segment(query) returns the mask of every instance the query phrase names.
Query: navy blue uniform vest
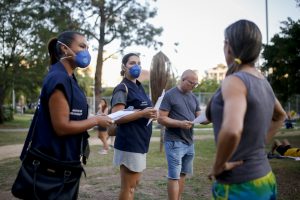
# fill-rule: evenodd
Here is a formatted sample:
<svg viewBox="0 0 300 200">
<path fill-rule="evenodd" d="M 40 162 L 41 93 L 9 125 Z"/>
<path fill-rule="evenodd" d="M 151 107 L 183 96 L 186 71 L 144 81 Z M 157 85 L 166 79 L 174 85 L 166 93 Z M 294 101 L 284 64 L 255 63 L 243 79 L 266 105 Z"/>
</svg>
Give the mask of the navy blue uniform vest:
<svg viewBox="0 0 300 200">
<path fill-rule="evenodd" d="M 150 140 L 152 132 L 152 123 L 146 126 L 149 119 L 145 118 L 141 118 L 131 122 L 118 125 L 116 132 L 116 137 L 114 147 L 117 149 L 124 151 L 138 153 L 146 153 L 148 152 Z M 125 108 L 132 106 L 136 109 L 143 109 L 147 107 L 151 107 L 152 104 L 149 98 L 146 94 L 141 83 L 137 80 L 136 84 L 129 80 L 124 77 L 122 83 L 125 83 L 128 89 L 127 99 Z M 113 94 L 121 90 L 126 92 L 125 86 L 123 84 L 119 84 L 114 90 Z"/>
<path fill-rule="evenodd" d="M 88 107 L 85 95 L 79 87 L 75 76 L 69 76 L 63 65 L 59 61 L 56 64 L 52 65 L 49 72 L 44 80 L 38 107 L 33 120 L 31 124 L 27 138 L 25 142 L 21 156 L 22 160 L 24 156 L 30 139 L 34 131 L 31 148 L 37 148 L 42 152 L 59 160 L 70 161 L 80 160 L 81 149 L 82 141 L 86 142 L 89 136 L 87 132 L 84 132 L 80 134 L 65 136 L 57 136 L 51 122 L 49 107 L 49 99 L 55 90 L 58 89 L 63 92 L 68 102 L 70 110 L 70 120 L 82 120 L 87 119 L 88 113 Z"/>
</svg>

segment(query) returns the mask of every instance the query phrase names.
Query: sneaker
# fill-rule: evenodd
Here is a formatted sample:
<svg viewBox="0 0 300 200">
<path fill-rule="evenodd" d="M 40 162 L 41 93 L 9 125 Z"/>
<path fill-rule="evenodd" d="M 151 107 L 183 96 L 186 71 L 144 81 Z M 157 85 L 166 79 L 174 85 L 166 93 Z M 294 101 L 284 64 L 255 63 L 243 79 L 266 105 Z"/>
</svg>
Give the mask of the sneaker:
<svg viewBox="0 0 300 200">
<path fill-rule="evenodd" d="M 99 154 L 104 155 L 108 154 L 108 150 L 103 149 L 99 151 Z"/>
</svg>

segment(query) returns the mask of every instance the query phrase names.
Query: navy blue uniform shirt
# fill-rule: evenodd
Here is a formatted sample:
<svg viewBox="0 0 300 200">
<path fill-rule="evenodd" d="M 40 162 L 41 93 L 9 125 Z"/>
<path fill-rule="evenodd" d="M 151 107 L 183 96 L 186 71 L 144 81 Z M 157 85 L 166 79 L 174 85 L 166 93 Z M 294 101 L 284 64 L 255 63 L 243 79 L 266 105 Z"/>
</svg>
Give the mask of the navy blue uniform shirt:
<svg viewBox="0 0 300 200">
<path fill-rule="evenodd" d="M 118 125 L 116 132 L 116 137 L 114 145 L 116 149 L 129 152 L 140 153 L 146 153 L 148 152 L 150 140 L 152 132 L 152 123 L 146 126 L 148 122 L 149 118 L 141 118 L 134 121 Z M 127 85 L 128 91 L 125 108 L 132 106 L 136 109 L 144 109 L 153 105 L 150 100 L 146 94 L 140 82 L 138 81 L 135 83 L 125 78 L 121 81 Z M 126 89 L 124 84 L 119 84 L 114 90 L 113 95 L 120 90 L 126 93 Z"/>
<path fill-rule="evenodd" d="M 31 148 L 37 148 L 42 152 L 57 159 L 65 161 L 75 161 L 80 160 L 81 148 L 82 139 L 85 142 L 89 136 L 87 132 L 84 132 L 80 134 L 64 136 L 57 136 L 51 122 L 49 107 L 49 100 L 54 91 L 57 89 L 63 92 L 68 102 L 70 110 L 70 120 L 82 120 L 87 119 L 88 113 L 88 107 L 86 97 L 85 95 L 79 87 L 74 76 L 69 76 L 63 65 L 59 61 L 56 64 L 52 65 L 49 72 L 44 80 L 37 110 L 33 120 L 21 155 L 22 160 L 24 156 L 31 136 L 34 132 Z"/>
</svg>

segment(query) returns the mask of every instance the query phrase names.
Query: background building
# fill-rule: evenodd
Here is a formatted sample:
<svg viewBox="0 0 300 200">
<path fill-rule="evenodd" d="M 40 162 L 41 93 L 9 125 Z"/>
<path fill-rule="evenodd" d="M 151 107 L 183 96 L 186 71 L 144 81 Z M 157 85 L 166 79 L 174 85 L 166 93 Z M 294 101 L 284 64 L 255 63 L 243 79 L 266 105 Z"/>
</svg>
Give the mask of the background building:
<svg viewBox="0 0 300 200">
<path fill-rule="evenodd" d="M 223 64 L 218 64 L 217 66 L 209 69 L 205 71 L 206 75 L 206 78 L 209 79 L 214 79 L 218 81 L 218 83 L 221 83 L 222 80 L 224 80 L 228 67 Z"/>
</svg>

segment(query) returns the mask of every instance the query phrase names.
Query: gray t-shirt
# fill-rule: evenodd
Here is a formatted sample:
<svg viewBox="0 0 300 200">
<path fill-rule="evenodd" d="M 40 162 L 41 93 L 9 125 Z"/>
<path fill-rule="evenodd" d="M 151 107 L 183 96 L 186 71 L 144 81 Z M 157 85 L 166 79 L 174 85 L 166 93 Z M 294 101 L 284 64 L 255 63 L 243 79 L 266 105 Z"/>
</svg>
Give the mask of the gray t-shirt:
<svg viewBox="0 0 300 200">
<path fill-rule="evenodd" d="M 259 178 L 271 171 L 271 168 L 265 152 L 265 140 L 272 118 L 275 102 L 275 96 L 271 87 L 267 80 L 265 79 L 258 78 L 246 72 L 237 72 L 232 75 L 239 77 L 244 83 L 247 89 L 247 109 L 245 115 L 244 124 L 240 142 L 230 161 L 234 161 L 243 160 L 244 162 L 241 166 L 237 167 L 232 170 L 224 172 L 216 178 L 218 181 L 231 184 L 244 182 Z M 218 135 L 222 124 L 223 118 L 224 101 L 223 100 L 221 91 L 220 89 L 214 94 L 211 105 L 211 117 L 214 128 L 215 140 L 217 142 Z"/>
<path fill-rule="evenodd" d="M 186 93 L 182 93 L 178 88 L 179 87 L 174 87 L 166 92 L 164 97 L 160 106 L 160 110 L 169 111 L 169 117 L 173 119 L 180 120 L 184 120 L 193 121 L 196 116 L 196 112 L 200 111 L 199 103 L 195 95 L 191 92 Z M 180 141 L 186 144 L 193 144 L 193 128 L 189 129 L 174 128 L 166 127 L 166 130 L 164 140 L 167 141 Z"/>
</svg>

